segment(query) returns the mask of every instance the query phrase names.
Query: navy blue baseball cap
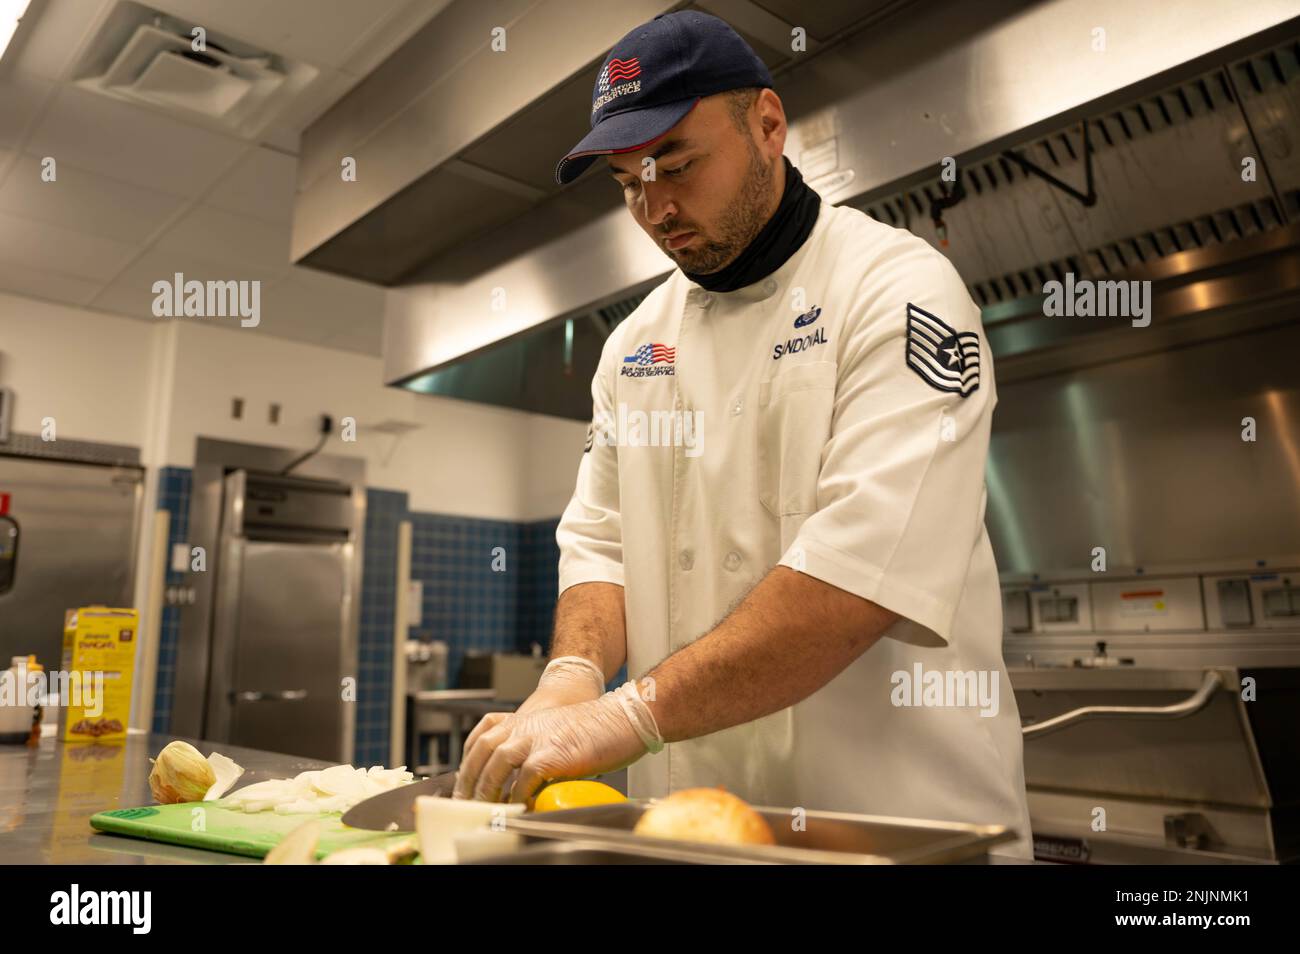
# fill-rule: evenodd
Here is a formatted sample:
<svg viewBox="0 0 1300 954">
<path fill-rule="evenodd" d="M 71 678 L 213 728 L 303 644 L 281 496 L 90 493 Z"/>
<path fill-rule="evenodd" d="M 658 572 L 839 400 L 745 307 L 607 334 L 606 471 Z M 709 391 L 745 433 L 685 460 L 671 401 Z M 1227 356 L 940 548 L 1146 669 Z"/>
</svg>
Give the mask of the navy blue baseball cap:
<svg viewBox="0 0 1300 954">
<path fill-rule="evenodd" d="M 592 96 L 591 131 L 556 166 L 556 181 L 562 185 L 572 181 L 601 155 L 641 150 L 681 121 L 701 98 L 739 88 L 772 86 L 771 73 L 752 49 L 723 19 L 690 10 L 663 14 L 631 31 L 614 45 L 602 66 Z"/>
</svg>

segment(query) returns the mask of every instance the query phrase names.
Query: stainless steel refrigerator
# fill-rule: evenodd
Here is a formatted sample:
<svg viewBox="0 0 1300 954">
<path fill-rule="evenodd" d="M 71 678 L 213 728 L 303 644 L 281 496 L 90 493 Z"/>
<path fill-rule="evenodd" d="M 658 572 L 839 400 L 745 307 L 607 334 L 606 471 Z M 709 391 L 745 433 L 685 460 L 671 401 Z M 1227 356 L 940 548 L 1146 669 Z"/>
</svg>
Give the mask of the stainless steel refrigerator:
<svg viewBox="0 0 1300 954">
<path fill-rule="evenodd" d="M 357 667 L 357 602 L 359 598 L 359 516 L 352 486 L 334 481 L 262 474 L 242 469 L 226 474 L 214 590 L 211 645 L 204 737 L 213 741 L 345 762 L 352 759 Z"/>
<path fill-rule="evenodd" d="M 0 660 L 6 668 L 11 656 L 34 654 L 47 671 L 57 669 L 61 663 L 64 610 L 91 604 L 132 607 L 135 556 L 144 471 L 137 467 L 0 455 L 0 508 L 8 511 L 0 516 Z"/>
</svg>

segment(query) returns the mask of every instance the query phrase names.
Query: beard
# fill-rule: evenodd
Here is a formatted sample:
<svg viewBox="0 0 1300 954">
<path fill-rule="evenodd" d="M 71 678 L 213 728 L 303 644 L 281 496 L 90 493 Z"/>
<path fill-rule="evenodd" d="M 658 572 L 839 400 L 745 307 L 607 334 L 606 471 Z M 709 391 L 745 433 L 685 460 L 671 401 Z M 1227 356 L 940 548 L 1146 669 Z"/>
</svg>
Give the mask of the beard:
<svg viewBox="0 0 1300 954">
<path fill-rule="evenodd" d="M 718 271 L 734 261 L 759 233 L 764 225 L 774 176 L 773 167 L 765 162 L 754 143 L 749 141 L 749 162 L 743 179 L 717 222 L 711 235 L 698 228 L 700 240 L 696 246 L 674 251 L 659 245 L 665 252 L 685 273 L 706 274 Z M 659 229 L 664 235 L 682 231 L 684 227 L 676 219 L 666 221 Z"/>
</svg>

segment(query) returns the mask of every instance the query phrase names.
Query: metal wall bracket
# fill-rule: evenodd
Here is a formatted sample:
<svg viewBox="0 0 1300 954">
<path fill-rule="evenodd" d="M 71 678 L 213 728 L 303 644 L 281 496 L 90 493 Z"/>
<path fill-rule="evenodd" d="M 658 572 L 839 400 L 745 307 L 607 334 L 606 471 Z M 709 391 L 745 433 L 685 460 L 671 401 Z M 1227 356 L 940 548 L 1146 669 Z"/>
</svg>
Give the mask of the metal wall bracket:
<svg viewBox="0 0 1300 954">
<path fill-rule="evenodd" d="M 1086 184 L 1086 192 L 1081 192 L 1075 188 L 1024 157 L 1014 150 L 1006 150 L 1001 154 L 1006 158 L 1016 163 L 1025 173 L 1037 176 L 1077 200 L 1086 207 L 1091 207 L 1096 204 L 1098 196 L 1094 184 L 1093 155 L 1090 145 L 1089 124 L 1086 119 L 1081 122 Z"/>
</svg>

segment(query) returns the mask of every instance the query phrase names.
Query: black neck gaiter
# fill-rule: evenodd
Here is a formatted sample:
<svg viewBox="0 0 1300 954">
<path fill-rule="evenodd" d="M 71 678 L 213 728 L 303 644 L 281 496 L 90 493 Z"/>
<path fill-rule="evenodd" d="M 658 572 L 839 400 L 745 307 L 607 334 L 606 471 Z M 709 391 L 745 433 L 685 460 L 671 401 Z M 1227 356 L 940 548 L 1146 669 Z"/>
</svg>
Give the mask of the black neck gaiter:
<svg viewBox="0 0 1300 954">
<path fill-rule="evenodd" d="M 728 292 L 745 287 L 763 279 L 779 268 L 801 247 L 815 225 L 821 202 L 820 196 L 808 186 L 788 158 L 783 156 L 786 178 L 783 195 L 772 217 L 734 261 L 717 271 L 705 274 L 684 273 L 687 278 L 709 291 Z"/>
</svg>

